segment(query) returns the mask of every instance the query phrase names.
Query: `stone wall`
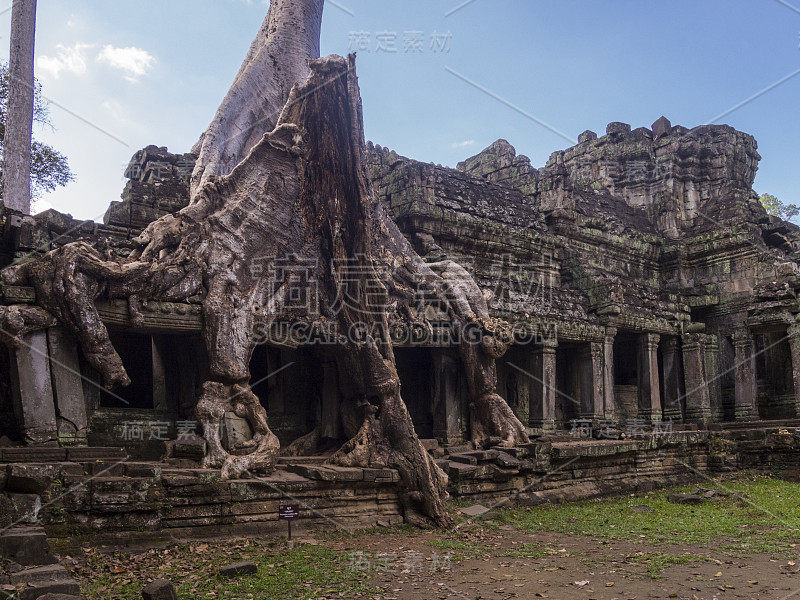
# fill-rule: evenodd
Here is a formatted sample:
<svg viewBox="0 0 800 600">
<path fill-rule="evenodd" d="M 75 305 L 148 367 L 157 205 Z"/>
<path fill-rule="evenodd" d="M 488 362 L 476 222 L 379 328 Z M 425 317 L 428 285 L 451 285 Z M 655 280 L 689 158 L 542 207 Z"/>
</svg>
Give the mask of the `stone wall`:
<svg viewBox="0 0 800 600">
<path fill-rule="evenodd" d="M 44 523 L 51 538 L 90 534 L 99 541 L 125 543 L 250 534 L 283 535 L 286 525 L 277 519 L 278 504 L 300 503 L 301 518 L 295 530 L 342 529 L 399 523 L 403 517 L 396 484 L 400 477 L 393 469 L 360 469 L 329 466 L 319 457 L 283 458 L 272 475 L 246 480 L 220 481 L 219 472 L 175 464 L 134 462 L 110 448 L 38 449 L 4 449 L 0 455 L 0 502 L 6 507 L 5 520 Z M 473 451 L 465 447 L 440 448 L 434 443 L 426 443 L 450 478 L 449 490 L 453 498 L 464 502 L 488 504 L 508 500 L 513 504 L 529 505 L 622 495 L 703 480 L 707 476 L 723 476 L 744 469 L 792 478 L 800 477 L 800 431 L 796 423 L 788 427 L 765 423 L 765 427 L 703 431 L 677 431 L 661 436 L 647 435 L 631 440 L 545 440 L 508 451 Z"/>
<path fill-rule="evenodd" d="M 189 183 L 197 156 L 190 154 L 176 155 L 168 152 L 166 148 L 149 146 L 133 156 L 125 172 L 125 177 L 129 179 L 124 188 L 121 202 L 112 202 L 102 221 L 107 225 L 136 229 L 141 229 L 160 217 L 178 211 L 188 203 Z"/>
<path fill-rule="evenodd" d="M 512 323 L 519 344 L 498 364 L 498 390 L 534 434 L 565 426 L 574 418 L 690 422 L 705 427 L 710 421 L 800 416 L 800 306 L 798 302 L 800 228 L 765 214 L 752 187 L 759 157 L 754 138 L 727 126 L 675 127 L 662 117 L 649 128 L 632 129 L 624 123 L 610 123 L 604 136 L 584 131 L 574 147 L 554 153 L 544 167 L 536 168 L 503 139 L 452 168 L 415 161 L 369 143 L 368 162 L 375 190 L 403 232 L 426 260 L 454 259 L 469 270 L 488 296 L 491 313 Z M 151 145 L 132 157 L 122 202 L 112 203 L 102 224 L 78 221 L 51 210 L 31 218 L 5 212 L 2 237 L 17 260 L 78 240 L 89 240 L 113 258 L 128 257 L 142 226 L 187 204 L 193 156 L 175 154 Z M 202 380 L 203 352 L 196 352 L 190 368 L 171 360 L 166 339 L 199 347 L 202 328 L 199 299 L 178 303 L 142 298 L 144 323 L 134 328 L 125 300 L 98 300 L 98 310 L 120 346 L 136 335 L 151 336 L 151 368 L 165 377 L 152 383 L 152 408 L 154 418 L 191 419 L 196 395 L 192 382 Z M 429 353 L 425 387 L 413 385 L 416 341 L 407 342 L 404 391 L 418 429 L 452 445 L 469 436 L 469 400 L 458 378 L 458 359 L 438 338 L 419 350 Z M 319 367 L 292 374 L 303 386 L 273 385 L 261 395 L 270 412 L 270 423 L 285 445 L 337 411 L 336 380 Z M 24 390 L 0 389 L 0 405 L 17 402 L 18 440 L 58 439 L 64 444 L 85 441 L 87 426 L 93 443 L 114 444 L 114 428 L 103 425 L 102 393 L 84 384 L 87 420 L 72 429 L 63 419 L 40 435 L 24 424 L 24 407 L 35 405 L 34 380 L 19 380 Z M 33 289 L 0 285 L 3 303 L 36 303 Z M 273 347 L 254 358 L 254 370 L 276 364 Z M 57 411 L 67 388 L 51 390 Z M 24 358 L 17 352 L 10 357 L 9 375 Z M 79 371 L 90 380 L 94 377 L 78 355 Z M 151 449 L 129 447 L 134 454 L 152 457 Z M 190 373 L 178 382 L 169 382 L 171 372 Z M 777 344 L 775 351 L 763 352 L 768 338 Z"/>
</svg>

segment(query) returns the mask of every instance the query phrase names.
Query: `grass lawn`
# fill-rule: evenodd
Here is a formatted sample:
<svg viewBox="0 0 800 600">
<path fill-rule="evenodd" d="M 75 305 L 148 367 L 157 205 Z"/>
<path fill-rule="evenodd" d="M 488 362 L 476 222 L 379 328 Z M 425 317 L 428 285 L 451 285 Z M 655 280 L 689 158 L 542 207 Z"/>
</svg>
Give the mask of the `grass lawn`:
<svg viewBox="0 0 800 600">
<path fill-rule="evenodd" d="M 493 520 L 530 532 L 549 531 L 575 535 L 585 535 L 645 542 L 651 544 L 707 545 L 713 542 L 719 548 L 733 552 L 791 552 L 797 543 L 800 532 L 800 484 L 758 476 L 717 483 L 705 482 L 702 487 L 746 494 L 744 500 L 732 498 L 705 501 L 699 505 L 676 504 L 668 501 L 667 495 L 678 492 L 692 492 L 696 485 L 621 498 L 585 501 L 563 505 L 548 505 L 527 508 L 505 509 L 492 516 Z M 634 507 L 651 506 L 651 511 Z"/>
</svg>

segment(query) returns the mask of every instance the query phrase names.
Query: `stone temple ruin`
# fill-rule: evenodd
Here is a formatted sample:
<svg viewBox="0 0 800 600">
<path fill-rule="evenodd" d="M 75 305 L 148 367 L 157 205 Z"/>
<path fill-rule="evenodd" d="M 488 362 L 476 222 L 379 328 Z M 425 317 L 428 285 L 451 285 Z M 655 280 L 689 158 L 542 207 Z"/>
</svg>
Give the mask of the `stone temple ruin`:
<svg viewBox="0 0 800 600">
<path fill-rule="evenodd" d="M 449 477 L 449 494 L 484 501 L 514 493 L 518 502 L 534 503 L 624 492 L 693 478 L 693 471 L 714 472 L 739 468 L 796 468 L 799 438 L 788 430 L 800 416 L 800 307 L 797 300 L 800 228 L 766 214 L 752 188 L 759 158 L 754 138 L 726 126 L 679 127 L 662 117 L 649 130 L 612 122 L 603 137 L 586 130 L 576 146 L 553 154 L 545 167 L 538 169 L 501 139 L 454 169 L 418 162 L 371 143 L 367 148 L 369 174 L 383 206 L 425 261 L 454 260 L 468 270 L 488 296 L 491 315 L 506 322 L 516 342 L 497 363 L 497 390 L 530 433 L 530 444 L 473 448 L 468 387 L 447 314 L 426 304 L 428 327 L 396 327 L 392 341 L 404 400 L 423 445 Z M 335 362 L 336 346 L 320 332 L 274 323 L 264 329 L 250 361 L 251 385 L 285 451 L 272 472 L 257 478 L 220 480 L 218 470 L 200 468 L 207 449 L 195 411 L 208 368 L 200 303 L 143 298 L 135 319 L 126 300 L 98 298 L 96 306 L 132 384 L 109 392 L 81 353 L 73 335 L 58 323 L 46 321 L 19 340 L 4 336 L 10 351 L 0 353 L 0 435 L 4 436 L 2 481 L 7 522 L 43 522 L 53 536 L 88 530 L 98 536 L 136 530 L 178 536 L 200 531 L 259 531 L 276 526 L 276 506 L 286 494 L 302 500 L 309 521 L 323 526 L 330 517 L 352 524 L 394 523 L 405 517 L 396 487 L 400 477 L 394 469 L 326 465 L 326 459 L 347 437 L 340 412 L 343 386 Z M 102 224 L 78 221 L 52 210 L 30 217 L 3 212 L 4 264 L 84 240 L 104 253 L 125 256 L 148 223 L 186 207 L 195 156 L 150 146 L 134 154 L 121 202 L 112 202 Z M 254 434 L 246 419 L 227 412 L 221 424 L 221 442 L 230 453 L 242 452 Z M 34 288 L 3 283 L 0 289 L 5 306 L 37 306 Z M 302 270 L 295 269 L 290 302 L 307 303 L 315 296 Z M 291 449 L 311 433 L 316 436 L 315 456 L 295 456 Z M 272 278 L 284 267 L 252 256 L 251 267 Z M 59 490 L 92 476 L 84 487 L 59 499 Z"/>
</svg>

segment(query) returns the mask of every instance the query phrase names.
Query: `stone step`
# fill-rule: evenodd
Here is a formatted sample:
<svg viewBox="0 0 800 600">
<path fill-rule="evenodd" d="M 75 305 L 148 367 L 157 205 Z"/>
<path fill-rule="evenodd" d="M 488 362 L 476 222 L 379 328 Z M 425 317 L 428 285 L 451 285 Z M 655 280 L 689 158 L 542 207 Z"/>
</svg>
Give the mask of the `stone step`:
<svg viewBox="0 0 800 600">
<path fill-rule="evenodd" d="M 329 481 L 364 481 L 364 470 L 359 468 L 346 468 L 329 465 L 315 465 L 291 464 L 286 466 L 286 470 L 290 473 L 294 473 L 303 477 L 314 480 Z"/>
<path fill-rule="evenodd" d="M 120 477 L 125 474 L 125 463 L 118 460 L 110 460 L 108 461 L 99 459 L 92 461 L 86 461 L 79 463 L 83 468 L 86 475 L 94 477 L 95 476 Z"/>
<path fill-rule="evenodd" d="M 15 588 L 13 597 L 6 594 L 2 597 L 12 597 L 16 600 L 37 600 L 47 594 L 60 594 L 79 598 L 80 590 L 78 584 L 64 567 L 58 564 L 47 564 L 45 565 L 29 567 L 10 574 L 6 579 L 6 584 Z M 49 548 L 46 555 L 50 557 Z"/>
<path fill-rule="evenodd" d="M 91 479 L 91 484 L 93 493 L 108 492 L 124 492 L 145 491 L 157 483 L 157 479 L 152 477 L 114 477 L 116 476 L 108 477 L 102 476 Z"/>
<path fill-rule="evenodd" d="M 283 457 L 279 457 L 277 460 L 277 465 L 304 464 L 323 464 L 327 458 L 322 456 L 287 456 Z"/>
<path fill-rule="evenodd" d="M 439 448 L 439 441 L 435 438 L 420 438 L 420 442 L 427 452 L 432 452 Z"/>
<path fill-rule="evenodd" d="M 47 565 L 30 567 L 17 572 L 10 575 L 10 584 L 15 585 L 21 583 L 29 584 L 34 583 L 60 581 L 67 580 L 71 581 L 72 579 L 65 567 L 59 564 L 49 564 Z"/>
<path fill-rule="evenodd" d="M 40 463 L 69 462 L 84 462 L 100 460 L 107 461 L 119 461 L 127 459 L 127 454 L 122 448 L 110 447 L 72 447 L 66 448 L 43 446 L 4 448 L 0 449 L 0 462 L 13 463 L 25 463 L 29 462 Z"/>
<path fill-rule="evenodd" d="M 449 468 L 450 462 L 448 459 L 446 459 L 442 458 L 440 459 L 435 459 L 434 461 L 436 465 L 440 468 L 441 468 L 446 474 Z"/>
<path fill-rule="evenodd" d="M 52 564 L 57 562 L 50 551 L 45 530 L 40 527 L 15 527 L 5 530 L 0 536 L 0 556 L 24 566 Z"/>
<path fill-rule="evenodd" d="M 67 460 L 71 462 L 83 462 L 100 460 L 105 461 L 115 462 L 124 460 L 128 458 L 128 454 L 123 448 L 115 447 L 71 447 L 66 449 Z"/>
<path fill-rule="evenodd" d="M 498 450 L 491 449 L 489 450 L 477 450 L 465 453 L 463 455 L 474 457 L 478 462 L 494 461 L 498 454 Z M 454 460 L 457 459 L 450 457 Z"/>
<path fill-rule="evenodd" d="M 43 596 L 50 594 L 57 594 L 76 597 L 80 596 L 80 588 L 78 583 L 72 579 L 60 579 L 60 580 L 31 583 L 9 597 L 15 600 L 38 600 Z"/>
<path fill-rule="evenodd" d="M 161 477 L 161 481 L 164 486 L 171 487 L 178 487 L 194 485 L 205 485 L 214 484 L 220 482 L 221 475 L 219 470 L 209 469 L 185 468 L 162 468 Z"/>
<path fill-rule="evenodd" d="M 474 450 L 474 447 L 470 444 L 462 444 L 464 445 L 451 446 L 445 447 L 445 454 L 448 455 L 465 453 Z"/>
<path fill-rule="evenodd" d="M 5 490 L 8 492 L 27 494 L 40 494 L 50 487 L 53 481 L 62 477 L 62 470 L 58 465 L 52 464 L 22 463 L 14 463 L 7 467 L 6 466 L 7 478 Z"/>
<path fill-rule="evenodd" d="M 448 457 L 449 460 L 455 462 L 470 465 L 478 465 L 478 458 L 471 454 L 450 454 Z"/>
<path fill-rule="evenodd" d="M 520 467 L 521 463 L 519 459 L 514 456 L 505 452 L 498 452 L 494 460 L 495 464 L 502 468 L 510 468 L 515 469 Z"/>
<path fill-rule="evenodd" d="M 132 478 L 160 478 L 162 471 L 161 467 L 157 464 L 152 463 L 132 462 L 124 462 L 122 464 L 124 476 Z"/>
<path fill-rule="evenodd" d="M 0 449 L 0 459 L 3 462 L 28 462 L 43 463 L 62 462 L 66 461 L 67 452 L 67 448 L 49 447 L 44 447 L 30 446 L 32 447 L 8 448 L 4 448 Z"/>
<path fill-rule="evenodd" d="M 516 447 L 510 448 L 503 448 L 502 451 L 518 459 L 525 458 L 528 456 L 528 451 L 526 448 Z"/>
<path fill-rule="evenodd" d="M 457 462 L 450 462 L 447 471 L 448 477 L 453 481 L 457 481 L 465 479 L 469 479 L 478 476 L 482 471 L 482 469 L 475 465 L 466 464 Z"/>
</svg>

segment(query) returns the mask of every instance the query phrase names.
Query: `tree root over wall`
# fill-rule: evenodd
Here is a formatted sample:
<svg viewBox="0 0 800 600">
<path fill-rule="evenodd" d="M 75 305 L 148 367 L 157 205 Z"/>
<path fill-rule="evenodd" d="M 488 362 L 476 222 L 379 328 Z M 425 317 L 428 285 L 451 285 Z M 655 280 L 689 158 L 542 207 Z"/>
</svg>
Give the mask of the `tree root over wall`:
<svg viewBox="0 0 800 600">
<path fill-rule="evenodd" d="M 7 284 L 34 286 L 39 306 L 50 314 L 20 313 L 14 306 L 4 309 L 5 319 L 20 324 L 19 333 L 31 328 L 31 323 L 49 324 L 50 315 L 75 331 L 87 361 L 101 373 L 108 388 L 131 382 L 94 305 L 98 298 L 127 298 L 132 324 L 141 323 L 139 308 L 143 300 L 202 301 L 205 340 L 211 369 L 196 410 L 209 449 L 203 466 L 221 468 L 224 478 L 235 478 L 249 470 L 271 470 L 280 446 L 267 424 L 267 413 L 249 388 L 249 363 L 258 338 L 253 332 L 276 321 L 305 321 L 315 328 L 336 323 L 340 332 L 364 331 L 354 339 L 343 339 L 336 353 L 339 371 L 348 375 L 342 385 L 342 421 L 350 438 L 330 459 L 335 465 L 392 467 L 399 471 L 407 520 L 444 526 L 450 522 L 445 507 L 447 478 L 420 443 L 403 399 L 390 338 L 390 314 L 407 322 L 423 320 L 411 305 L 421 289 L 444 309 L 456 326 L 480 332 L 478 338 L 460 341 L 460 351 L 470 388 L 472 439 L 476 446 L 498 443 L 508 446 L 528 441 L 525 429 L 496 391 L 495 359 L 504 353 L 511 340 L 502 323 L 490 318 L 484 295 L 464 269 L 451 261 L 426 265 L 391 220 L 374 193 L 367 171 L 360 93 L 355 70 L 355 56 L 308 60 L 308 80 L 291 88 L 273 128 L 260 137 L 228 175 L 209 175 L 208 165 L 198 167 L 202 175 L 187 208 L 151 223 L 138 240 L 141 247 L 125 260 L 102 254 L 87 243 L 71 244 L 1 273 Z M 259 276 L 252 268 L 252 257 L 290 257 L 311 268 L 319 313 L 300 310 L 286 302 L 293 270 L 287 268 L 283 280 Z M 248 447 L 233 452 L 220 441 L 220 426 L 226 411 L 248 420 L 255 434 Z M 312 5 L 312 20 L 321 16 L 321 2 L 274 1 L 269 12 Z M 312 431 L 304 449 L 312 450 L 316 442 Z M 244 66 L 237 83 L 248 77 Z M 344 295 L 357 301 L 338 302 Z M 250 59 L 260 54 L 251 48 Z M 205 155 L 216 156 L 208 146 Z"/>
</svg>

